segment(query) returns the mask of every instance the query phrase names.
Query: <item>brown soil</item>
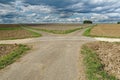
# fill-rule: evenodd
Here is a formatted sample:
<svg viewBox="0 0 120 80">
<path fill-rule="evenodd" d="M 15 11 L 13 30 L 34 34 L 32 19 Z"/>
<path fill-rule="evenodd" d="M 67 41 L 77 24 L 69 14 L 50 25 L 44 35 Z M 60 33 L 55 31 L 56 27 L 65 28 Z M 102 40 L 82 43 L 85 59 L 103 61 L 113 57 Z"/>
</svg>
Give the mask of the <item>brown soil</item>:
<svg viewBox="0 0 120 80">
<path fill-rule="evenodd" d="M 10 28 L 8 27 L 12 28 L 11 27 L 13 28 L 17 28 L 21 26 L 18 24 L 0 24 L 0 28 Z"/>
<path fill-rule="evenodd" d="M 32 37 L 32 35 L 29 31 L 23 30 L 0 30 L 0 40 L 7 39 L 14 39 L 21 38 Z"/>
<path fill-rule="evenodd" d="M 118 24 L 98 24 L 97 26 L 92 29 L 90 34 L 93 35 L 98 36 L 102 36 L 115 37 L 120 37 L 120 25 Z"/>
<path fill-rule="evenodd" d="M 17 48 L 18 48 L 18 45 L 14 44 L 11 44 L 7 45 L 9 44 L 6 45 L 0 44 L 0 57 L 1 57 L 5 55 L 10 53 Z"/>
<path fill-rule="evenodd" d="M 96 42 L 92 43 L 89 43 L 88 46 L 89 47 L 94 50 L 95 50 L 99 57 L 103 65 L 104 64 L 105 65 L 104 70 L 108 72 L 108 73 L 113 75 L 117 77 L 119 80 L 120 78 L 120 43 L 115 43 L 101 42 Z"/>
<path fill-rule="evenodd" d="M 33 27 L 31 28 L 41 29 L 54 30 L 66 30 L 78 28 L 83 27 L 87 27 L 87 23 L 86 25 L 84 24 L 38 24 L 34 25 L 36 24 L 32 25 L 34 24 L 30 24 L 26 26 L 28 26 Z"/>
</svg>

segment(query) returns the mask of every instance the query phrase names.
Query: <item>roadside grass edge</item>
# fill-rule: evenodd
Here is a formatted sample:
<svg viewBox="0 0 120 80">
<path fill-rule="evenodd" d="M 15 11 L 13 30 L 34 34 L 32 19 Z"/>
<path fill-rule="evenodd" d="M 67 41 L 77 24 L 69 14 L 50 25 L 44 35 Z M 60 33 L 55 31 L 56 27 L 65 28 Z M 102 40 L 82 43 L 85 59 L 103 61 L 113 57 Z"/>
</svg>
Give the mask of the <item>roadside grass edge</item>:
<svg viewBox="0 0 120 80">
<path fill-rule="evenodd" d="M 93 25 L 87 28 L 83 34 L 83 36 L 93 37 L 90 33 L 92 29 L 96 26 L 98 25 L 96 24 L 97 25 Z"/>
<path fill-rule="evenodd" d="M 113 76 L 108 74 L 103 68 L 104 68 L 104 65 L 101 63 L 99 58 L 95 51 L 92 50 L 85 45 L 83 45 L 81 53 L 84 55 L 84 63 L 86 67 L 86 72 L 88 80 L 119 80 L 117 79 Z"/>
<path fill-rule="evenodd" d="M 14 62 L 24 54 L 25 54 L 26 51 L 30 50 L 30 48 L 28 46 L 19 44 L 18 48 L 10 53 L 0 58 L 0 69 L 2 69 L 11 64 Z"/>
</svg>

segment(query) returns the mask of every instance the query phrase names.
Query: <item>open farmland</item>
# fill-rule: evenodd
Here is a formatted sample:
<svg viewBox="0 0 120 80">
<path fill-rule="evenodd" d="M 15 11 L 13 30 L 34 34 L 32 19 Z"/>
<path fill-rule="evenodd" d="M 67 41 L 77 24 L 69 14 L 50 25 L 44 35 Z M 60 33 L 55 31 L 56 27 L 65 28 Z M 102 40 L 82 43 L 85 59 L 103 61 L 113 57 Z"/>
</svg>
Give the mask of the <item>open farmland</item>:
<svg viewBox="0 0 120 80">
<path fill-rule="evenodd" d="M 28 24 L 26 25 L 36 29 L 40 29 L 53 30 L 69 30 L 77 28 L 85 27 L 89 25 L 86 24 Z"/>
<path fill-rule="evenodd" d="M 120 25 L 118 24 L 98 24 L 98 25 L 92 28 L 90 34 L 91 36 L 95 36 L 106 37 L 120 37 Z"/>
<path fill-rule="evenodd" d="M 66 34 L 79 30 L 87 27 L 91 25 L 79 24 L 28 24 L 25 26 L 30 26 L 28 27 L 36 30 L 52 33 L 55 34 Z"/>
<path fill-rule="evenodd" d="M 21 25 L 15 24 L 0 24 L 0 40 L 7 39 L 14 39 L 25 38 L 34 37 L 41 36 L 39 34 L 25 30 L 24 29 L 19 26 Z"/>
<path fill-rule="evenodd" d="M 119 80 L 114 77 L 115 76 L 119 78 L 119 73 L 117 72 L 119 64 L 119 45 L 110 43 L 97 43 L 93 41 L 99 41 L 95 38 L 91 37 L 82 36 L 83 32 L 86 30 L 86 27 L 91 26 L 90 28 L 95 25 L 86 25 L 84 26 L 85 28 L 83 28 L 70 34 L 61 35 L 48 33 L 42 31 L 37 29 L 34 29 L 34 26 L 44 25 L 42 24 L 38 24 L 36 25 L 30 24 L 30 28 L 28 25 L 26 27 L 25 25 L 21 27 L 22 28 L 18 30 L 24 30 L 22 29 L 29 30 L 40 33 L 43 35 L 42 37 L 25 39 L 9 40 L 2 40 L 1 39 L 0 44 L 25 44 L 29 46 L 31 46 L 32 49 L 28 52 L 30 53 L 24 56 L 18 61 L 14 63 L 0 71 L 0 80 L 8 80 L 6 79 L 13 80 L 20 80 L 18 79 L 24 80 L 28 79 L 29 80 L 86 80 L 88 79 L 86 78 L 91 78 L 87 80 L 89 80 Z M 69 24 L 54 24 L 55 25 L 61 25 L 61 27 L 65 27 L 65 29 L 60 29 L 56 28 L 56 26 L 53 26 L 53 24 L 49 25 L 50 24 L 45 24 L 47 25 L 47 29 L 45 26 L 40 26 L 42 27 L 48 30 L 48 29 L 48 27 L 52 27 L 49 30 L 55 30 L 58 29 L 58 31 L 67 30 L 69 30 L 71 26 L 73 30 L 76 26 L 75 24 L 70 26 L 66 26 L 66 27 L 64 26 Z M 92 49 L 94 49 L 93 52 L 85 49 L 84 53 L 85 52 L 86 52 L 87 58 L 83 59 L 85 55 L 81 54 L 81 48 L 83 44 L 90 43 L 88 42 L 93 42 L 89 45 L 93 47 Z M 94 54 L 96 50 L 100 50 L 100 57 L 99 55 L 98 57 L 99 53 Z M 86 65 L 86 63 L 82 63 L 87 60 L 89 64 L 90 65 Z M 109 41 L 113 41 L 113 39 L 109 39 Z M 111 65 L 108 64 L 113 64 L 111 70 Z M 89 73 L 89 76 L 86 76 L 87 73 Z M 116 73 L 115 74 L 113 73 L 112 75 L 112 71 Z M 81 27 L 81 25 L 78 25 L 78 27 Z M 12 30 L 10 31 L 15 31 L 16 29 Z M 6 61 L 9 61 L 9 59 L 6 59 Z M 86 74 L 86 70 L 90 70 L 87 72 Z M 4 31 L 8 31 L 10 30 L 6 30 Z M 120 43 L 120 39 L 116 39 L 119 40 Z M 29 68 L 27 67 L 25 66 L 29 66 Z M 103 39 L 107 40 L 106 38 Z M 12 58 L 14 56 L 13 54 Z M 116 55 L 111 55 L 114 54 Z M 93 58 L 94 56 L 94 60 Z"/>
<path fill-rule="evenodd" d="M 110 77 L 107 77 L 107 74 L 104 71 L 105 70 L 110 75 L 116 76 L 118 79 L 117 80 L 119 80 L 120 79 L 120 43 L 109 43 L 109 42 L 92 42 L 92 43 L 89 43 L 85 45 L 88 47 L 86 48 L 86 55 L 88 56 L 88 61 L 87 60 L 85 60 L 87 64 L 86 65 L 88 65 L 89 64 L 89 66 L 87 66 L 87 68 L 91 68 L 91 70 L 88 70 L 89 73 L 88 73 L 88 75 L 90 79 L 90 75 L 92 75 L 92 74 L 89 74 L 91 72 L 92 73 L 93 70 L 93 76 L 95 74 L 100 76 L 94 76 L 93 80 L 95 79 L 95 77 L 99 80 L 104 80 L 104 78 L 106 78 L 105 80 L 116 80 L 116 79 L 114 79 L 112 77 L 110 78 Z M 92 67 L 95 67 L 92 69 Z M 91 61 L 93 61 L 92 63 Z M 96 71 L 95 73 L 94 71 Z M 90 58 L 90 61 L 89 61 Z M 87 51 L 89 51 L 87 52 Z M 99 62 L 101 62 L 99 63 Z M 94 63 L 96 63 L 94 64 Z M 88 48 L 88 49 L 87 49 Z M 85 58 L 86 59 L 86 58 Z M 90 65 L 91 64 L 91 65 Z M 102 72 L 103 71 L 103 72 Z M 105 76 L 105 77 L 104 76 Z M 92 78 L 92 77 L 91 77 Z"/>
</svg>

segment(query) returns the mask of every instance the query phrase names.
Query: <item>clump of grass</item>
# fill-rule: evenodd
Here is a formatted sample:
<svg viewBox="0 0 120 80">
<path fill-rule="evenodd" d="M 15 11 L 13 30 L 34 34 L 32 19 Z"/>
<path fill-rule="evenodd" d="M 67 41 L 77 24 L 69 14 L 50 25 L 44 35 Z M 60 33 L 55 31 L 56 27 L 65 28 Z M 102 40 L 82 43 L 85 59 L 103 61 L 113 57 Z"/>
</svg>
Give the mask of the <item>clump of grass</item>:
<svg viewBox="0 0 120 80">
<path fill-rule="evenodd" d="M 12 63 L 22 56 L 25 52 L 26 51 L 30 49 L 31 48 L 29 48 L 25 45 L 19 45 L 19 47 L 14 51 L 0 58 L 0 69 L 1 69 Z"/>
<path fill-rule="evenodd" d="M 88 80 L 119 80 L 114 77 L 115 76 L 108 75 L 108 74 L 105 70 L 104 72 L 104 68 L 103 70 L 104 66 L 100 61 L 99 57 L 97 56 L 96 52 L 95 52 L 91 49 L 84 45 L 82 48 L 82 49 L 81 53 L 84 54 L 84 62 L 86 66 L 86 72 Z"/>
</svg>

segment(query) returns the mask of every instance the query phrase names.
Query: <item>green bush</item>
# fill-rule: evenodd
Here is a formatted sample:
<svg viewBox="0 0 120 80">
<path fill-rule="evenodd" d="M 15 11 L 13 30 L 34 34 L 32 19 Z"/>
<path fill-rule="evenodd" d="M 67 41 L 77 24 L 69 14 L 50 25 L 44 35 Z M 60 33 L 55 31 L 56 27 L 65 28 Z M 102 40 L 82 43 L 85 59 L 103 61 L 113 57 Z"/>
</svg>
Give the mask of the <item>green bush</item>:
<svg viewBox="0 0 120 80">
<path fill-rule="evenodd" d="M 120 24 L 120 22 L 117 22 L 117 24 Z"/>
</svg>

